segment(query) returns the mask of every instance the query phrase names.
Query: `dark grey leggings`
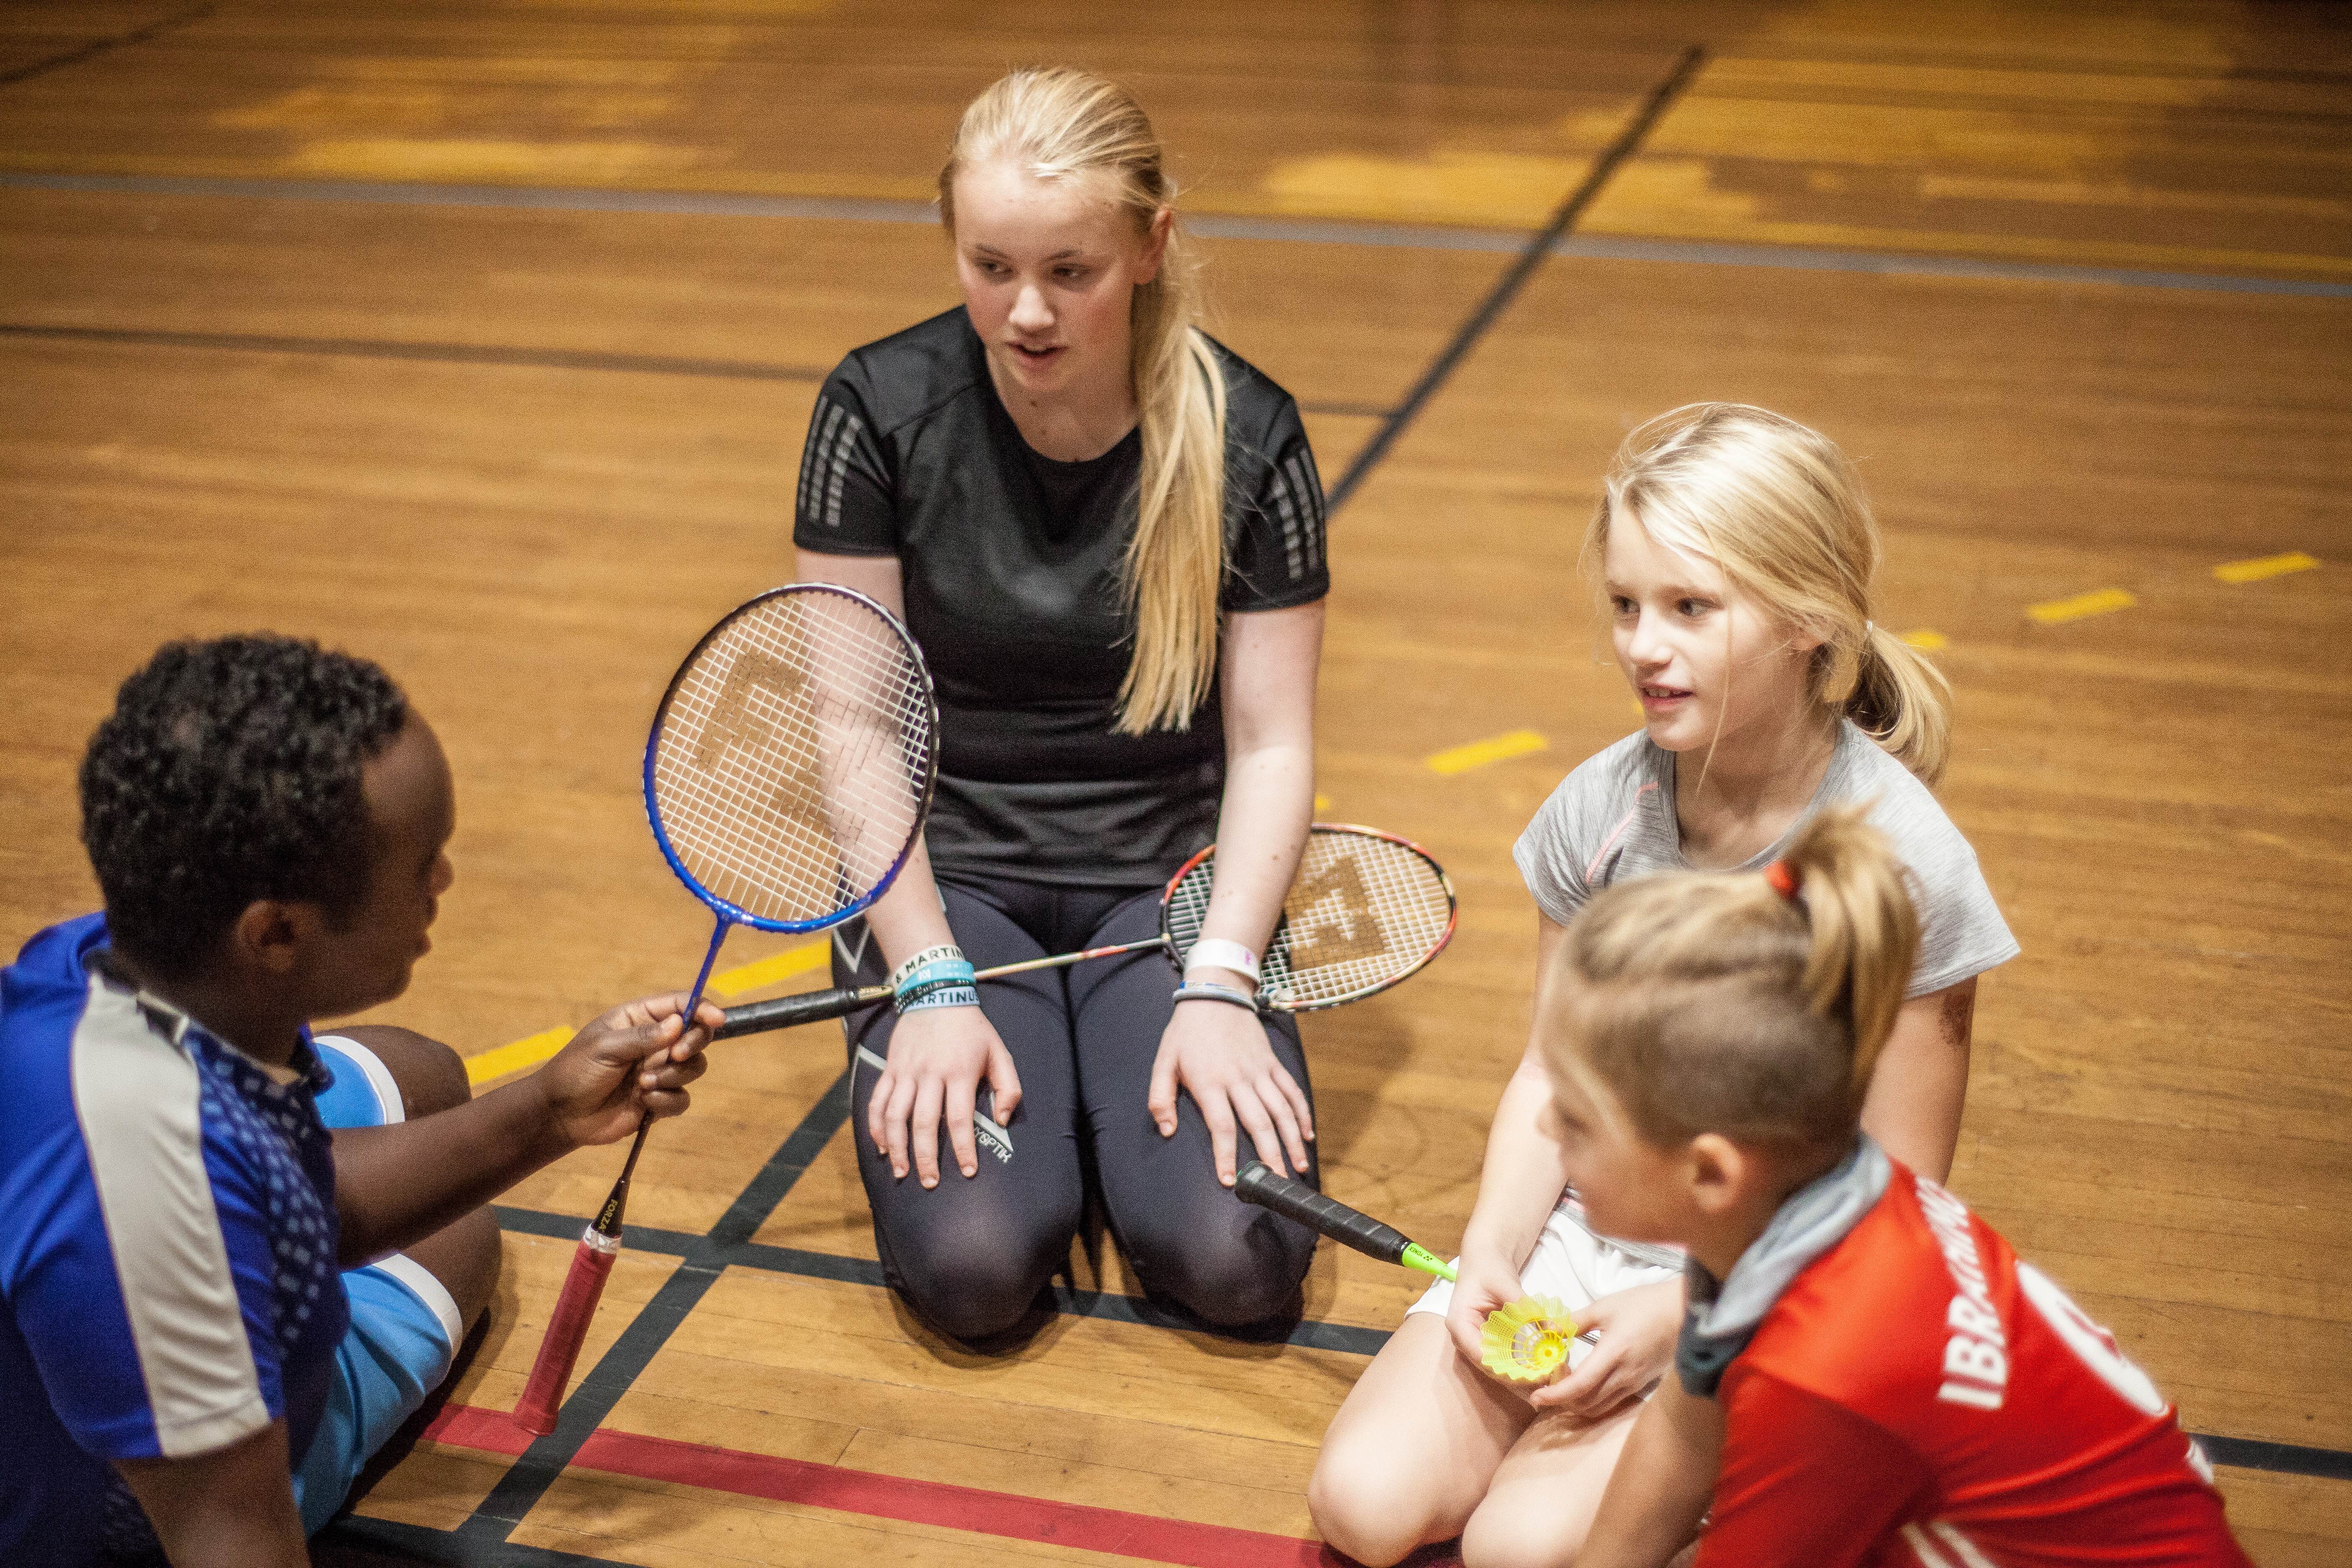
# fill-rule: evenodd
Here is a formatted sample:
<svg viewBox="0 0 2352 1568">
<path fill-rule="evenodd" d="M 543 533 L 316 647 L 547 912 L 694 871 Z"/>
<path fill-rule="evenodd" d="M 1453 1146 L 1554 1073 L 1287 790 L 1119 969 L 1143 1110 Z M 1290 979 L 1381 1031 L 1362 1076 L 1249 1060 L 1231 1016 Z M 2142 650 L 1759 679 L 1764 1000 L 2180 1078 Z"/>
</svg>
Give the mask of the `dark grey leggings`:
<svg viewBox="0 0 2352 1568">
<path fill-rule="evenodd" d="M 962 1178 L 940 1131 L 940 1185 L 927 1192 L 912 1175 L 897 1179 L 865 1131 L 868 1098 L 888 1053 L 896 1014 L 885 1005 L 847 1019 L 852 1079 L 851 1124 L 886 1279 L 928 1324 L 961 1342 L 984 1343 L 1024 1327 L 1042 1288 L 1066 1266 L 1093 1175 L 1117 1239 L 1148 1290 L 1218 1326 L 1237 1328 L 1295 1316 L 1315 1240 L 1313 1233 L 1237 1199 L 1216 1180 L 1209 1131 L 1189 1094 L 1179 1094 L 1177 1133 L 1163 1140 L 1146 1108 L 1151 1068 L 1172 1010 L 1176 972 L 1160 951 L 1146 952 L 981 984 L 982 1008 L 1013 1058 L 1024 1094 L 1011 1126 L 978 1125 L 978 1175 Z M 949 928 L 976 968 L 1152 936 L 1159 930 L 1159 892 L 941 879 Z M 887 967 L 858 921 L 841 929 L 832 950 L 835 984 L 876 984 Z M 1303 1089 L 1312 1094 L 1295 1021 L 1278 1013 L 1264 1020 L 1269 1045 Z M 1237 1155 L 1252 1157 L 1245 1131 Z M 983 1085 L 979 1110 L 991 1110 Z"/>
</svg>

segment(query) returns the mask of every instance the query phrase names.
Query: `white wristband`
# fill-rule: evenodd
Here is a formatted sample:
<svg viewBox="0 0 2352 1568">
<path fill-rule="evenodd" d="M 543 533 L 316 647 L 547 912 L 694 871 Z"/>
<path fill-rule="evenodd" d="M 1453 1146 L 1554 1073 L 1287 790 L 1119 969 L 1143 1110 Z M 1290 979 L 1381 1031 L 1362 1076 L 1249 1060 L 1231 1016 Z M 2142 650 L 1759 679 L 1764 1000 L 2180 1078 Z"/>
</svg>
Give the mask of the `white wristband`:
<svg viewBox="0 0 2352 1568">
<path fill-rule="evenodd" d="M 1194 943 L 1185 955 L 1185 971 L 1189 973 L 1193 968 L 1209 967 L 1223 969 L 1247 976 L 1255 984 L 1261 980 L 1261 963 L 1259 955 L 1240 943 L 1223 939 L 1203 938 Z"/>
</svg>

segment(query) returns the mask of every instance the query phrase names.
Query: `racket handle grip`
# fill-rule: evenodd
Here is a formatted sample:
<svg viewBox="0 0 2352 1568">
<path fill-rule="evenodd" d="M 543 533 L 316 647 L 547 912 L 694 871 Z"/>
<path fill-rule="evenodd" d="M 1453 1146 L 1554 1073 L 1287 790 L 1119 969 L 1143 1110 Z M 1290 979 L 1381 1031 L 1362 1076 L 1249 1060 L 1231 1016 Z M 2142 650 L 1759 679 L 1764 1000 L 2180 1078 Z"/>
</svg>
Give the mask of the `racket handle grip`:
<svg viewBox="0 0 2352 1568">
<path fill-rule="evenodd" d="M 571 1266 L 523 1394 L 512 1417 L 525 1431 L 542 1436 L 552 1433 L 568 1382 L 621 1245 L 620 1237 L 603 1236 L 592 1227 L 584 1233 Z"/>
<path fill-rule="evenodd" d="M 889 998 L 891 992 L 886 985 L 859 988 L 836 988 L 801 994 L 726 1009 L 725 1021 L 714 1033 L 715 1040 L 839 1017 Z"/>
<path fill-rule="evenodd" d="M 1260 1162 L 1251 1161 L 1238 1173 L 1234 1189 L 1236 1195 L 1307 1226 L 1339 1243 L 1386 1262 L 1401 1263 L 1412 1244 L 1400 1231 L 1322 1194 L 1305 1183 L 1277 1174 Z"/>
</svg>

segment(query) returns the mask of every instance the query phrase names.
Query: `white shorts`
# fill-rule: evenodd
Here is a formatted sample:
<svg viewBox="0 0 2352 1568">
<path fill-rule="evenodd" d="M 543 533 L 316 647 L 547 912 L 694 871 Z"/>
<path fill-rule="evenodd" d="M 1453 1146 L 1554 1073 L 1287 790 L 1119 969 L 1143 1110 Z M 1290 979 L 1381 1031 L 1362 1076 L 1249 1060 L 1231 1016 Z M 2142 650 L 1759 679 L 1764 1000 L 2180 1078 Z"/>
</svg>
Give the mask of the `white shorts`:
<svg viewBox="0 0 2352 1568">
<path fill-rule="evenodd" d="M 1677 1248 L 1616 1242 L 1598 1236 L 1588 1227 L 1580 1204 L 1565 1194 L 1549 1216 L 1519 1275 L 1526 1295 L 1556 1297 L 1575 1314 L 1603 1295 L 1681 1276 Z M 1407 1311 L 1444 1315 L 1449 1308 L 1454 1285 L 1440 1279 Z M 1579 1338 L 1570 1349 L 1571 1367 L 1593 1350 L 1592 1342 Z"/>
</svg>

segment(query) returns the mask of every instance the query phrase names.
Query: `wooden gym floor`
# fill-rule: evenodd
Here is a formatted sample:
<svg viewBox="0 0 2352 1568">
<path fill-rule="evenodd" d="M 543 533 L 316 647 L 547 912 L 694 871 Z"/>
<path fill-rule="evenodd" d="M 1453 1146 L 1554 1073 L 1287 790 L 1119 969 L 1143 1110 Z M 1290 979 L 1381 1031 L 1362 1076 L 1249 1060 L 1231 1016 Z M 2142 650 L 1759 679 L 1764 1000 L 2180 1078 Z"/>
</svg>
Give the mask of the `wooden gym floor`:
<svg viewBox="0 0 2352 1568">
<path fill-rule="evenodd" d="M 2265 1565 L 2337 1563 L 2352 1553 L 2352 19 L 2329 5 L 2147 4 L 1210 4 L 1158 9 L 904 0 L 20 1 L 0 13 L 0 941 L 90 907 L 71 771 L 115 684 L 164 637 L 266 627 L 319 636 L 385 662 L 441 730 L 459 773 L 458 880 L 412 994 L 383 1012 L 516 1071 L 608 1001 L 684 982 L 708 930 L 645 833 L 635 763 L 654 697 L 702 626 L 789 571 L 789 496 L 815 381 L 846 350 L 952 302 L 942 245 L 919 207 L 957 108 L 1009 64 L 1066 59 L 1135 85 L 1180 158 L 1226 339 L 1299 395 L 1336 495 L 1319 780 L 1330 816 L 1391 826 L 1433 847 L 1465 898 L 1454 948 L 1407 987 L 1307 1024 L 1329 1189 L 1441 1248 L 1459 1238 L 1492 1100 L 1523 1038 L 1534 920 L 1507 847 L 1559 774 L 1636 721 L 1597 647 L 1571 555 L 1609 451 L 1640 417 L 1701 396 L 1756 400 L 1821 426 L 1863 460 L 1888 533 L 1887 615 L 1936 653 L 1958 687 L 1958 753 L 1944 792 L 2026 949 L 1986 983 L 1956 1187 L 2113 1329 L 2211 1443 L 2238 1526 Z M 512 1194 L 495 1319 L 446 1405 L 321 1553 L 450 1563 L 1318 1562 L 1301 1493 L 1323 1425 L 1414 1289 L 1401 1273 L 1326 1248 L 1291 1344 L 1248 1345 L 1189 1331 L 1131 1298 L 1114 1249 L 1077 1248 L 1055 1322 L 1020 1355 L 980 1362 L 925 1336 L 881 1289 L 843 1119 L 840 1037 L 830 1026 L 726 1045 L 691 1117 L 653 1140 L 622 1260 L 559 1434 L 528 1448 L 506 1421 L 577 1231 L 618 1154 L 575 1156 Z M 789 942 L 737 936 L 733 1000 L 815 983 Z"/>
</svg>

